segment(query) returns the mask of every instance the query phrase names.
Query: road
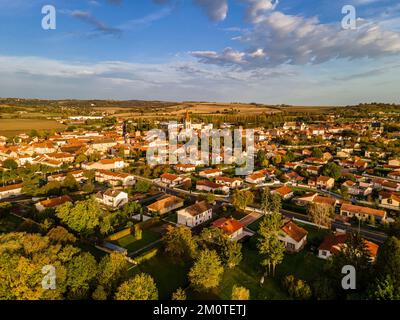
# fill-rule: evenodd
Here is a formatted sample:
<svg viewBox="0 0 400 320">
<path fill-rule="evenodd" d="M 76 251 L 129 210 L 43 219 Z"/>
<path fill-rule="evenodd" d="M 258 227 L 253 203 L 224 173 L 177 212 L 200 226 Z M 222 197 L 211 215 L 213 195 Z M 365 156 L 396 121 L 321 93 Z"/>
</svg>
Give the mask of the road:
<svg viewBox="0 0 400 320">
<path fill-rule="evenodd" d="M 357 227 L 342 223 L 342 222 L 336 221 L 332 222 L 332 229 L 340 229 L 353 232 L 359 232 L 365 239 L 379 243 L 383 243 L 387 239 L 387 235 L 383 232 L 378 231 L 363 227 Z M 171 194 L 177 196 L 182 196 L 182 195 L 191 197 L 195 201 L 197 200 L 200 194 L 193 192 L 188 191 L 175 188 L 164 187 L 160 187 L 156 182 L 157 181 L 137 176 L 135 176 L 137 179 L 149 182 L 159 187 L 166 193 Z M 281 209 L 281 214 L 285 217 L 290 219 L 295 218 L 306 223 L 311 223 L 310 218 L 306 215 L 291 211 L 283 209 Z M 261 210 L 253 207 L 247 207 L 248 210 L 252 211 L 248 218 L 246 217 L 242 219 L 248 225 L 252 223 L 262 217 Z M 222 196 L 216 198 L 216 204 L 215 209 L 225 204 L 231 204 L 231 197 L 220 197 Z M 317 190 L 320 192 L 323 192 L 338 196 L 339 195 L 335 194 L 321 190 Z"/>
</svg>

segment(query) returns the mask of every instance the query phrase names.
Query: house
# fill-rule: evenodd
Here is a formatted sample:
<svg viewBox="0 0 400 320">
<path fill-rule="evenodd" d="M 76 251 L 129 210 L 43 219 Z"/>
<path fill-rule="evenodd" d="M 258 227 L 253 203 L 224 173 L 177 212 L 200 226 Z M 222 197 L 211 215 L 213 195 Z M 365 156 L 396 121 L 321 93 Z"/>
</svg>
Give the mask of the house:
<svg viewBox="0 0 400 320">
<path fill-rule="evenodd" d="M 212 217 L 212 206 L 205 201 L 201 201 L 194 204 L 184 209 L 177 211 L 177 223 L 183 225 L 190 227 L 194 227 L 203 223 L 211 219 Z"/>
<path fill-rule="evenodd" d="M 391 179 L 400 181 L 400 171 L 393 171 L 388 174 L 388 178 Z"/>
<path fill-rule="evenodd" d="M 316 183 L 317 187 L 318 187 L 325 190 L 329 190 L 333 188 L 335 183 L 335 181 L 333 178 L 325 176 L 319 176 L 317 179 Z"/>
<path fill-rule="evenodd" d="M 292 220 L 290 220 L 284 224 L 281 229 L 281 235 L 279 235 L 279 240 L 285 244 L 286 251 L 292 253 L 300 252 L 303 249 L 307 242 L 307 238 L 308 232 L 304 229 L 295 224 Z"/>
<path fill-rule="evenodd" d="M 113 186 L 119 186 L 117 185 L 128 186 L 132 186 L 136 183 L 134 176 L 126 173 L 116 172 L 115 172 L 108 170 L 103 170 L 99 169 L 101 170 L 97 170 L 95 174 L 95 178 L 96 182 L 105 183 L 107 183 Z"/>
<path fill-rule="evenodd" d="M 206 180 L 198 180 L 196 184 L 196 190 L 210 192 L 216 192 L 229 193 L 230 189 L 226 186 L 216 183 Z"/>
<path fill-rule="evenodd" d="M 283 186 L 279 188 L 272 191 L 270 192 L 273 194 L 277 194 L 279 195 L 285 200 L 292 198 L 294 196 L 294 192 L 293 191 L 290 187 L 286 186 Z"/>
<path fill-rule="evenodd" d="M 327 260 L 333 255 L 338 253 L 345 248 L 348 237 L 347 233 L 337 233 L 330 235 L 326 236 L 322 243 L 318 248 L 318 257 Z M 372 242 L 364 239 L 364 244 L 369 254 L 372 261 L 375 261 L 378 252 L 379 246 Z"/>
<path fill-rule="evenodd" d="M 192 180 L 188 177 L 184 176 L 179 176 L 174 174 L 166 173 L 165 173 L 160 176 L 160 178 L 161 182 L 169 187 L 174 187 L 186 183 L 184 182 L 189 182 Z"/>
<path fill-rule="evenodd" d="M 385 221 L 387 217 L 386 211 L 360 206 L 345 203 L 341 205 L 340 211 L 340 215 L 347 217 L 357 217 L 358 219 L 365 220 L 375 219 L 379 222 L 385 222 Z"/>
<path fill-rule="evenodd" d="M 239 178 L 221 177 L 217 177 L 215 181 L 218 184 L 224 185 L 230 188 L 230 189 L 234 189 L 239 187 L 243 184 L 243 180 Z"/>
<path fill-rule="evenodd" d="M 125 192 L 117 190 L 109 189 L 107 191 L 103 192 L 98 192 L 96 195 L 95 200 L 101 204 L 112 210 L 116 210 L 122 207 L 126 204 L 128 203 L 128 194 Z"/>
<path fill-rule="evenodd" d="M 59 197 L 45 200 L 39 202 L 35 204 L 36 209 L 40 212 L 41 212 L 47 209 L 55 209 L 55 208 L 68 202 L 73 202 L 70 196 L 67 195 Z"/>
<path fill-rule="evenodd" d="M 86 170 L 116 170 L 125 168 L 126 164 L 123 159 L 119 158 L 116 158 L 112 159 L 103 159 L 97 162 L 86 163 L 82 164 L 82 168 Z"/>
<path fill-rule="evenodd" d="M 98 140 L 93 141 L 91 145 L 90 144 L 91 149 L 100 152 L 105 152 L 109 149 L 117 145 L 117 142 L 113 139 L 96 139 Z"/>
<path fill-rule="evenodd" d="M 199 172 L 199 176 L 204 178 L 208 178 L 208 179 L 217 177 L 222 175 L 223 174 L 221 170 L 217 169 L 208 169 L 210 170 L 206 170 Z"/>
<path fill-rule="evenodd" d="M 46 154 L 45 155 L 48 159 L 58 161 L 64 163 L 73 163 L 75 158 L 72 154 L 64 152 L 58 152 L 54 153 Z"/>
<path fill-rule="evenodd" d="M 23 185 L 21 184 L 13 184 L 15 185 L 10 185 L 2 187 L 0 187 L 0 200 L 15 197 L 20 196 L 22 193 L 22 189 Z"/>
<path fill-rule="evenodd" d="M 45 142 L 41 142 L 33 143 L 30 147 L 33 152 L 39 154 L 44 154 L 53 153 L 57 151 L 57 147 L 50 141 L 43 141 Z"/>
<path fill-rule="evenodd" d="M 395 209 L 400 209 L 400 194 L 393 193 L 384 191 L 379 192 L 379 196 L 380 204 L 383 206 L 389 207 Z"/>
<path fill-rule="evenodd" d="M 244 232 L 243 234 L 244 225 L 239 221 L 233 218 L 227 218 L 223 217 L 218 219 L 212 223 L 212 227 L 215 228 L 221 229 L 231 240 L 240 240 L 243 236 Z"/>
<path fill-rule="evenodd" d="M 391 166 L 396 166 L 400 167 L 400 159 L 392 159 L 388 161 L 388 164 Z"/>
<path fill-rule="evenodd" d="M 266 179 L 266 175 L 262 172 L 255 172 L 246 177 L 246 182 L 250 183 L 251 184 L 260 184 L 264 183 Z"/>
<path fill-rule="evenodd" d="M 305 196 L 295 199 L 295 203 L 298 205 L 303 206 L 307 205 L 311 203 L 323 205 L 326 205 L 334 207 L 336 205 L 337 201 L 335 198 L 331 197 L 320 196 L 318 193 L 312 193 L 314 194 L 309 194 Z"/>
<path fill-rule="evenodd" d="M 306 167 L 306 170 L 309 174 L 314 175 L 318 175 L 321 168 L 321 166 L 310 165 Z"/>
<path fill-rule="evenodd" d="M 175 169 L 178 171 L 189 173 L 190 172 L 195 172 L 196 168 L 196 166 L 195 165 L 187 164 L 177 164 L 176 166 L 175 164 Z"/>
<path fill-rule="evenodd" d="M 150 213 L 162 215 L 177 209 L 183 207 L 184 203 L 184 200 L 178 197 L 174 196 L 170 195 L 172 196 L 166 196 L 148 206 L 147 207 L 147 208 Z"/>
<path fill-rule="evenodd" d="M 347 180 L 341 185 L 347 188 L 349 194 L 352 195 L 357 195 L 366 196 L 372 193 L 373 192 L 372 185 L 363 182 L 357 183 L 350 180 Z"/>
</svg>

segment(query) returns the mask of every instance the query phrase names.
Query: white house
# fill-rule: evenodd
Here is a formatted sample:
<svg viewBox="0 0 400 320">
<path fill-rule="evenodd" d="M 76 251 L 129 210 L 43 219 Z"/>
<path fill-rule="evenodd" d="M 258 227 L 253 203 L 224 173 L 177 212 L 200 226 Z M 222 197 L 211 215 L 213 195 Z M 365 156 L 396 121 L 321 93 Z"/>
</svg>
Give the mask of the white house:
<svg viewBox="0 0 400 320">
<path fill-rule="evenodd" d="M 279 240 L 285 244 L 286 251 L 292 253 L 301 251 L 307 243 L 307 238 L 308 232 L 304 229 L 296 225 L 292 220 L 286 222 L 281 229 L 281 235 L 279 235 Z"/>
<path fill-rule="evenodd" d="M 214 178 L 222 175 L 223 174 L 221 170 L 217 169 L 208 169 L 210 170 L 205 170 L 200 172 L 198 176 L 210 179 L 208 178 Z"/>
<path fill-rule="evenodd" d="M 243 180 L 239 178 L 221 177 L 217 177 L 215 181 L 218 184 L 224 185 L 232 189 L 238 188 L 239 187 L 243 184 Z"/>
<path fill-rule="evenodd" d="M 97 182 L 104 183 L 107 183 L 113 186 L 121 185 L 124 186 L 130 186 L 134 185 L 136 181 L 135 180 L 134 176 L 126 173 L 109 171 L 110 170 L 97 170 L 95 176 L 96 183 Z"/>
<path fill-rule="evenodd" d="M 194 227 L 203 223 L 211 219 L 212 217 L 212 206 L 207 203 L 207 201 L 202 201 L 196 203 L 193 205 L 178 211 L 177 214 L 177 220 L 178 224 L 184 225 L 190 227 Z"/>
<path fill-rule="evenodd" d="M 225 193 L 229 193 L 229 187 L 219 184 L 206 180 L 201 180 L 196 182 L 196 189 L 200 191 L 212 192 L 216 192 L 219 191 Z"/>
<path fill-rule="evenodd" d="M 86 163 L 82 164 L 82 168 L 86 170 L 116 170 L 125 168 L 126 164 L 123 159 L 119 158 L 116 158 L 112 159 L 103 159 L 97 162 Z"/>
<path fill-rule="evenodd" d="M 107 191 L 103 192 L 98 192 L 95 197 L 96 201 L 114 210 L 116 210 L 128 203 L 128 194 L 125 192 L 117 190 L 109 189 Z"/>
<path fill-rule="evenodd" d="M 0 187 L 0 200 L 3 199 L 14 197 L 18 196 L 22 194 L 22 184 L 13 184 L 15 185 L 10 185 L 2 187 Z"/>
<path fill-rule="evenodd" d="M 185 176 L 180 176 L 168 173 L 165 173 L 160 176 L 160 178 L 161 182 L 166 185 L 170 187 L 174 187 L 182 184 L 188 181 L 191 179 Z"/>
<path fill-rule="evenodd" d="M 45 200 L 39 202 L 35 204 L 36 209 L 40 212 L 41 212 L 47 209 L 53 209 L 65 203 L 69 202 L 73 202 L 73 200 L 67 195 L 59 197 Z"/>
</svg>

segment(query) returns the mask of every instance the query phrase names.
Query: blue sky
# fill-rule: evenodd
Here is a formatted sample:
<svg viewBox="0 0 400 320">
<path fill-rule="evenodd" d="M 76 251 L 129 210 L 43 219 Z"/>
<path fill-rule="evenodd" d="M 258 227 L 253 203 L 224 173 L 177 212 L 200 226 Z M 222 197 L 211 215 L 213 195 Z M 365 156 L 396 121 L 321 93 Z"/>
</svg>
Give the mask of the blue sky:
<svg viewBox="0 0 400 320">
<path fill-rule="evenodd" d="M 396 0 L 144 0 L 12 0 L 0 0 L 0 97 L 62 98 L 141 99 L 262 102 L 276 104 L 281 103 L 301 105 L 341 105 L 373 101 L 400 102 L 398 86 L 400 67 L 400 3 Z M 357 30 L 345 30 L 341 29 L 342 7 L 351 4 L 357 9 Z M 56 30 L 42 30 L 42 6 L 55 5 L 57 25 Z"/>
</svg>

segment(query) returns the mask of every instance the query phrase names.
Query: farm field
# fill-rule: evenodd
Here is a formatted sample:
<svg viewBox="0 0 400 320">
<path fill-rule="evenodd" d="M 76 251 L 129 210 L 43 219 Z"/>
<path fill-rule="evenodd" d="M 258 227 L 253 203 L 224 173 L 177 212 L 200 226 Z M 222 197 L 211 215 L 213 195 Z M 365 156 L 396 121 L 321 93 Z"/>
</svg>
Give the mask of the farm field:
<svg viewBox="0 0 400 320">
<path fill-rule="evenodd" d="M 15 135 L 28 132 L 33 129 L 40 130 L 63 129 L 65 129 L 65 126 L 53 120 L 41 119 L 0 119 L 0 135 L 8 137 L 16 136 Z"/>
</svg>

